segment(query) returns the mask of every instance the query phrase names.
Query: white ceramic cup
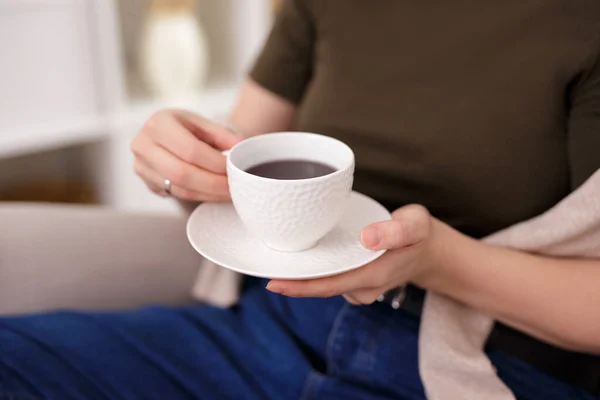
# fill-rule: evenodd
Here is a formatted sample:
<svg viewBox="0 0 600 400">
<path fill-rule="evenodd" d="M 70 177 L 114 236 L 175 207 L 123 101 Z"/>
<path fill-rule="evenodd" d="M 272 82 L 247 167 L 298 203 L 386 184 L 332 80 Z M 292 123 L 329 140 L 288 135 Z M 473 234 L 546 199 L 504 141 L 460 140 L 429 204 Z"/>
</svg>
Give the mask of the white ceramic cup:
<svg viewBox="0 0 600 400">
<path fill-rule="evenodd" d="M 249 231 L 256 235 L 270 248 L 280 251 L 293 252 L 306 250 L 316 245 L 318 241 L 336 226 L 342 216 L 351 192 L 355 164 L 353 151 L 343 142 L 323 135 L 299 132 L 283 132 L 256 136 L 245 140 L 237 144 L 228 152 L 227 161 L 228 182 L 233 203 L 238 215 Z M 292 180 L 280 180 L 256 176 L 245 171 L 259 164 L 281 160 L 298 160 L 318 162 L 336 168 L 335 172 L 315 178 Z"/>
</svg>

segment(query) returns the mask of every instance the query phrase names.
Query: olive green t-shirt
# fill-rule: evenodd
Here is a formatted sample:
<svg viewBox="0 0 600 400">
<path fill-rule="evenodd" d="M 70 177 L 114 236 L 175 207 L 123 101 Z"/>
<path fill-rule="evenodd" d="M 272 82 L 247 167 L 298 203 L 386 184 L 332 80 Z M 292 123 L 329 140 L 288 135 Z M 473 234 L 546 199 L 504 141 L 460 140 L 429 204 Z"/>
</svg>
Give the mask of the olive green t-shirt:
<svg viewBox="0 0 600 400">
<path fill-rule="evenodd" d="M 562 199 L 600 167 L 600 0 L 425 0 L 415 1 L 381 0 L 285 0 L 269 37 L 249 76 L 258 84 L 299 106 L 294 129 L 326 134 L 343 140 L 354 149 L 357 164 L 354 188 L 393 209 L 412 202 L 426 206 L 432 214 L 469 235 L 479 237 L 541 213 Z"/>
</svg>

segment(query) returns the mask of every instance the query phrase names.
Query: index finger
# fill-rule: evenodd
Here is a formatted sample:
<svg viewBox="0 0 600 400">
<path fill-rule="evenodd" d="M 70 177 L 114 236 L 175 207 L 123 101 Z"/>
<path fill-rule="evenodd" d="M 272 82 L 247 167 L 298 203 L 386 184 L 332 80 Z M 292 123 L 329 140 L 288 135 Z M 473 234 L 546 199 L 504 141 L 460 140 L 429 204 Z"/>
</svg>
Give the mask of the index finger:
<svg viewBox="0 0 600 400">
<path fill-rule="evenodd" d="M 178 109 L 177 114 L 180 118 L 180 122 L 194 135 L 199 139 L 220 150 L 228 150 L 243 139 L 228 127 L 210 120 L 188 111 Z"/>
<path fill-rule="evenodd" d="M 188 163 L 218 174 L 226 174 L 226 160 L 219 150 L 216 149 L 196 137 L 178 120 L 173 118 L 163 120 L 160 127 L 154 134 L 157 135 L 159 145 L 180 159 Z"/>
<path fill-rule="evenodd" d="M 380 286 L 381 280 L 374 263 L 371 263 L 360 268 L 334 276 L 315 279 L 303 280 L 271 280 L 265 289 L 277 293 L 291 297 L 314 297 L 327 298 L 336 296 L 354 291 L 358 289 L 365 289 L 376 288 Z"/>
</svg>

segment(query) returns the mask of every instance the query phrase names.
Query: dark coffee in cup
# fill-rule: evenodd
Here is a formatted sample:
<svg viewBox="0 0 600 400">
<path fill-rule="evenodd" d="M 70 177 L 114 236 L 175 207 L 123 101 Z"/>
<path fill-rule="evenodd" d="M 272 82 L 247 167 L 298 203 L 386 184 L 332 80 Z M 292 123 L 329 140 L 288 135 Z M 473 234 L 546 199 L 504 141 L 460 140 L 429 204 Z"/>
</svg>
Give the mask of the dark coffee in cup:
<svg viewBox="0 0 600 400">
<path fill-rule="evenodd" d="M 252 166 L 244 171 L 254 175 L 267 178 L 282 180 L 294 180 L 315 178 L 333 173 L 337 170 L 329 165 L 319 162 L 295 159 L 290 159 L 286 160 L 276 160 L 262 163 Z"/>
</svg>

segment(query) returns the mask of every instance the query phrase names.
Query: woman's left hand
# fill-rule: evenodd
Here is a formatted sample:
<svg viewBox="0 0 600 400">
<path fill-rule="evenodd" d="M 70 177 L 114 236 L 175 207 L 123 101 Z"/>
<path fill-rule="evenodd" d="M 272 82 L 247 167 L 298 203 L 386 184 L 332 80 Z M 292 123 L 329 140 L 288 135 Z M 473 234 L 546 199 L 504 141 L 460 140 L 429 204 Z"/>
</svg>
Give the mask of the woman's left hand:
<svg viewBox="0 0 600 400">
<path fill-rule="evenodd" d="M 437 246 L 436 229 L 436 221 L 423 206 L 409 205 L 396 210 L 392 215 L 392 220 L 375 223 L 364 228 L 361 234 L 361 242 L 367 248 L 373 250 L 385 249 L 389 250 L 381 257 L 367 265 L 349 272 L 334 276 L 319 279 L 292 281 L 273 280 L 267 285 L 267 289 L 273 292 L 292 297 L 330 297 L 342 295 L 352 304 L 369 304 L 374 302 L 380 295 L 393 288 L 403 285 L 431 272 L 436 263 L 435 250 Z"/>
</svg>

